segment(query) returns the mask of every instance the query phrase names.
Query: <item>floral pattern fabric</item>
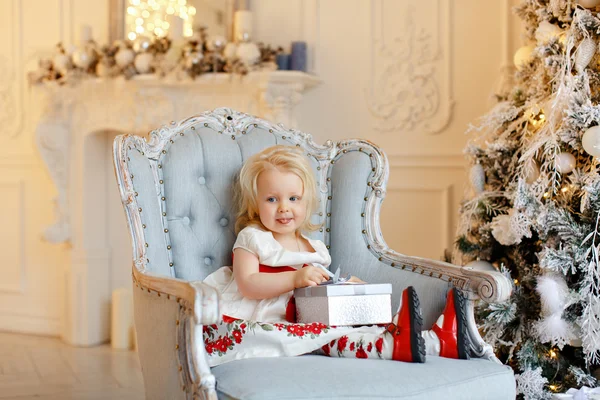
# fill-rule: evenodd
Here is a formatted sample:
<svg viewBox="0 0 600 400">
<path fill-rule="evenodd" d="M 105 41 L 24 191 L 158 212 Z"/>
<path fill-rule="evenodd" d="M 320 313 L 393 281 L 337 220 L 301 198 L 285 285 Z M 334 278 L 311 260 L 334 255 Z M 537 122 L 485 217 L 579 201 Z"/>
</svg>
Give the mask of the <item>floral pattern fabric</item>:
<svg viewBox="0 0 600 400">
<path fill-rule="evenodd" d="M 224 315 L 219 324 L 207 325 L 203 328 L 204 343 L 211 367 L 233 360 L 256 357 L 294 356 L 319 351 L 327 355 L 337 357 L 368 358 L 391 359 L 393 345 L 391 336 L 381 326 L 341 327 L 330 326 L 320 323 L 266 323 L 235 318 Z"/>
</svg>

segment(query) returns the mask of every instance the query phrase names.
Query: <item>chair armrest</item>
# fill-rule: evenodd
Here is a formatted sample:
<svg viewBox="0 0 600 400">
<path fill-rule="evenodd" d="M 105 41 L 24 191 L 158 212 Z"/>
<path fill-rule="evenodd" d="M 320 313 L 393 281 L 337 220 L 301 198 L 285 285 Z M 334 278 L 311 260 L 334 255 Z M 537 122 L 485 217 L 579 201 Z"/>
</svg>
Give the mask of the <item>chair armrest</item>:
<svg viewBox="0 0 600 400">
<path fill-rule="evenodd" d="M 177 356 L 183 382 L 183 389 L 190 398 L 202 397 L 208 400 L 218 400 L 215 388 L 216 380 L 210 369 L 203 339 L 203 325 L 216 324 L 220 318 L 219 305 L 219 296 L 216 289 L 199 281 L 190 282 L 179 279 L 141 272 L 134 264 L 133 271 L 134 284 L 149 293 L 156 292 L 158 296 L 166 296 L 169 300 L 172 296 L 179 305 L 179 318 L 177 322 Z"/>
<path fill-rule="evenodd" d="M 218 292 L 214 288 L 199 281 L 193 281 L 191 282 L 175 278 L 161 276 L 151 273 L 142 273 L 134 265 L 133 272 L 134 281 L 150 292 L 153 291 L 165 295 L 175 297 L 179 303 L 191 312 L 194 319 L 194 323 L 204 325 L 217 323 L 220 316 L 218 301 Z"/>
<path fill-rule="evenodd" d="M 447 281 L 456 287 L 464 291 L 470 300 L 481 299 L 489 303 L 494 303 L 506 301 L 510 297 L 513 287 L 509 279 L 499 272 L 491 271 L 476 270 L 470 267 L 460 266 L 444 262 L 417 257 L 403 255 L 393 251 L 388 250 L 383 258 L 387 259 L 393 267 L 418 273 Z"/>
</svg>

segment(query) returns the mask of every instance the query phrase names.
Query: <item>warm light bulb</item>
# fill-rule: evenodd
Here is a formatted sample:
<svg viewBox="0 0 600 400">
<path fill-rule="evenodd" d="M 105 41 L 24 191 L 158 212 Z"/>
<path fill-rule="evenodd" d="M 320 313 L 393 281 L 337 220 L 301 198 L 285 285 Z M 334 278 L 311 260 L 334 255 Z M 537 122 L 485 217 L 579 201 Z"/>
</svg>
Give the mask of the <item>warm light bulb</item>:
<svg viewBox="0 0 600 400">
<path fill-rule="evenodd" d="M 133 41 L 134 40 L 135 40 L 137 36 L 135 32 L 129 32 L 128 35 L 128 39 Z"/>
<path fill-rule="evenodd" d="M 519 283 L 518 279 L 514 279 L 514 283 L 517 284 Z"/>
<path fill-rule="evenodd" d="M 557 356 L 556 352 L 554 350 L 550 350 L 549 353 L 550 357 L 552 358 L 556 358 Z"/>
<path fill-rule="evenodd" d="M 566 191 L 567 193 L 568 189 L 567 187 L 563 187 L 562 189 L 561 187 L 561 192 L 565 193 Z"/>
<path fill-rule="evenodd" d="M 549 197 L 549 193 L 547 192 L 546 191 L 543 195 L 544 198 L 548 198 Z"/>
<path fill-rule="evenodd" d="M 552 391 L 556 391 L 557 390 L 557 386 L 555 385 L 549 385 L 549 387 Z"/>
</svg>

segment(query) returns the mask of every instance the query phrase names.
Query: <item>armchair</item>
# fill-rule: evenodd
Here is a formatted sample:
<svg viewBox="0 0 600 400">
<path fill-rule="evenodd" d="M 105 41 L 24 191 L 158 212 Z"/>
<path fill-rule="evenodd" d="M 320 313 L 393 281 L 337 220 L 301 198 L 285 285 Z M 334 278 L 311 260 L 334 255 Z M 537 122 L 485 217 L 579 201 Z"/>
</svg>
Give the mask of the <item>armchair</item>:
<svg viewBox="0 0 600 400">
<path fill-rule="evenodd" d="M 134 310 L 140 360 L 148 399 L 303 399 L 310 398 L 347 399 L 417 398 L 436 399 L 515 399 L 515 385 L 512 370 L 497 361 L 490 346 L 483 342 L 475 324 L 472 305 L 477 298 L 494 303 L 510 296 L 511 285 L 503 275 L 400 254 L 388 248 L 379 228 L 379 214 L 389 172 L 386 156 L 377 146 L 365 140 L 329 141 L 322 145 L 314 144 L 310 135 L 226 108 L 219 108 L 152 131 L 149 140 L 133 135 L 119 135 L 113 144 L 115 171 L 133 243 Z M 469 333 L 474 344 L 471 352 L 474 358 L 468 361 L 429 357 L 424 365 L 391 361 L 342 359 L 311 355 L 287 358 L 259 358 L 234 361 L 212 368 L 208 368 L 203 339 L 203 325 L 216 323 L 219 316 L 218 293 L 202 281 L 207 275 L 223 265 L 231 265 L 231 249 L 235 240 L 232 183 L 244 160 L 259 150 L 275 144 L 286 144 L 303 148 L 311 162 L 319 184 L 320 210 L 312 217 L 314 222 L 323 222 L 323 228 L 312 235 L 326 243 L 332 257 L 332 269 L 342 265 L 344 270 L 369 282 L 392 282 L 396 308 L 401 291 L 409 285 L 415 286 L 420 295 L 425 327 L 430 328 L 443 308 L 449 285 L 458 286 L 469 298 Z"/>
</svg>

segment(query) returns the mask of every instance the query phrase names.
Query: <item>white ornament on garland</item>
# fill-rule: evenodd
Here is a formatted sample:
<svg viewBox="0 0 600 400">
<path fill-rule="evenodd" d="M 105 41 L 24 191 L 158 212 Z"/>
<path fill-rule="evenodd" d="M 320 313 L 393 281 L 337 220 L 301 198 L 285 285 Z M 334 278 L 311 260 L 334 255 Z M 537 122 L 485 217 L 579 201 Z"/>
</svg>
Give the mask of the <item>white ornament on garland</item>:
<svg viewBox="0 0 600 400">
<path fill-rule="evenodd" d="M 470 181 L 472 186 L 476 193 L 482 193 L 485 188 L 485 172 L 482 165 L 479 163 L 475 163 L 471 168 L 469 176 L 470 176 Z"/>
<path fill-rule="evenodd" d="M 600 126 L 595 126 L 586 130 L 582 138 L 582 146 L 587 153 L 593 156 L 600 157 Z"/>
<path fill-rule="evenodd" d="M 224 37 L 219 35 L 209 37 L 206 43 L 208 51 L 213 51 L 213 52 L 222 50 L 226 45 L 227 41 Z"/>
<path fill-rule="evenodd" d="M 555 162 L 555 166 L 556 170 L 562 174 L 567 174 L 571 172 L 575 169 L 576 165 L 576 160 L 574 156 L 570 153 L 566 152 L 560 152 L 556 157 Z"/>
<path fill-rule="evenodd" d="M 200 63 L 204 57 L 202 53 L 194 51 L 189 53 L 186 57 L 186 66 L 187 68 L 191 68 Z"/>
<path fill-rule="evenodd" d="M 124 68 L 128 66 L 133 63 L 135 58 L 135 55 L 134 51 L 124 46 L 121 46 L 119 50 L 115 55 L 115 61 L 118 66 L 122 68 Z"/>
<path fill-rule="evenodd" d="M 528 46 L 523 46 L 518 49 L 515 54 L 513 60 L 515 66 L 517 70 L 521 70 L 528 64 L 533 60 L 533 55 L 534 47 L 530 45 L 526 45 Z"/>
<path fill-rule="evenodd" d="M 577 0 L 577 3 L 581 5 L 582 7 L 587 8 L 595 8 L 599 6 L 600 4 L 600 0 Z"/>
<path fill-rule="evenodd" d="M 580 75 L 585 69 L 588 65 L 592 59 L 596 51 L 596 42 L 592 38 L 588 37 L 581 42 L 578 48 L 575 63 L 575 68 Z"/>
<path fill-rule="evenodd" d="M 146 74 L 150 72 L 152 68 L 153 56 L 151 53 L 139 53 L 135 58 L 134 65 L 136 70 L 141 74 Z"/>
<path fill-rule="evenodd" d="M 255 43 L 249 42 L 240 43 L 237 49 L 236 54 L 237 58 L 241 60 L 244 64 L 248 66 L 256 64 L 260 58 L 260 51 L 258 47 Z"/>
<path fill-rule="evenodd" d="M 74 65 L 80 68 L 86 70 L 88 69 L 94 60 L 93 54 L 87 49 L 84 47 L 78 49 L 74 51 L 72 56 Z"/>
</svg>

